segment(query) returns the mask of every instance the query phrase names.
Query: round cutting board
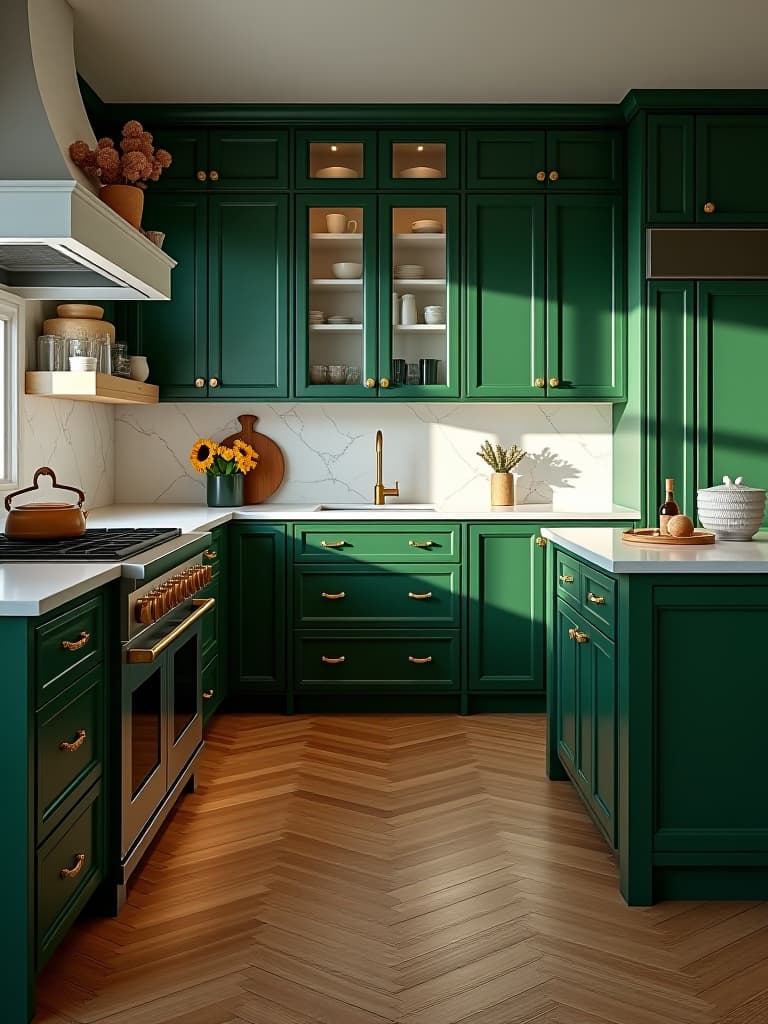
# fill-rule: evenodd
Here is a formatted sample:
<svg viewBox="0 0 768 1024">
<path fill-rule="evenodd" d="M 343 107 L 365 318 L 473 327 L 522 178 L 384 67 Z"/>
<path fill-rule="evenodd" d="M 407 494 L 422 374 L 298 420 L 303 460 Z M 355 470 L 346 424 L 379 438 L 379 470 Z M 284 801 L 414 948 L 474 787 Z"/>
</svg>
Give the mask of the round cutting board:
<svg viewBox="0 0 768 1024">
<path fill-rule="evenodd" d="M 280 448 L 272 439 L 256 431 L 255 427 L 258 417 L 251 415 L 239 415 L 238 419 L 242 428 L 240 432 L 230 435 L 220 443 L 229 447 L 237 439 L 241 439 L 252 447 L 260 456 L 257 467 L 244 477 L 244 504 L 259 504 L 273 495 L 281 485 L 284 477 L 285 469 L 284 457 Z"/>
</svg>

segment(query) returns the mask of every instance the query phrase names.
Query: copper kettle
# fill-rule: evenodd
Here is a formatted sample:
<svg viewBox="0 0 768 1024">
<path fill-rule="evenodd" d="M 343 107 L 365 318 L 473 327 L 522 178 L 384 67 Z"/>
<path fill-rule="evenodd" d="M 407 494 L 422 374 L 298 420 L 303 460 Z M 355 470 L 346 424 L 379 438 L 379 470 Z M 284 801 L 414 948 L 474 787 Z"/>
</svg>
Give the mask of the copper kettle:
<svg viewBox="0 0 768 1024">
<path fill-rule="evenodd" d="M 85 533 L 87 512 L 82 509 L 85 498 L 84 492 L 77 488 L 57 483 L 54 472 L 49 467 L 41 467 L 34 474 L 33 485 L 16 491 L 6 496 L 5 507 L 8 513 L 5 525 L 5 535 L 10 539 L 28 540 L 62 539 L 81 536 Z M 54 488 L 72 491 L 78 495 L 78 504 L 54 503 L 34 503 L 12 508 L 12 500 L 19 495 L 38 489 L 38 481 L 41 476 L 50 476 Z"/>
</svg>

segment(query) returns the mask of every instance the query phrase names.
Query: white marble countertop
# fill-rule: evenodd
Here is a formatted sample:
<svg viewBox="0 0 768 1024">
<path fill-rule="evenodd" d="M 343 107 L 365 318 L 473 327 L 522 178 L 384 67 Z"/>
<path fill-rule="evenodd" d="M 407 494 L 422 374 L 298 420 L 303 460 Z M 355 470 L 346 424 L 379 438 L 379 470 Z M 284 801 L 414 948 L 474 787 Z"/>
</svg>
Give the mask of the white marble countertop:
<svg viewBox="0 0 768 1024">
<path fill-rule="evenodd" d="M 589 562 L 597 567 L 616 574 L 683 574 L 768 573 L 768 531 L 762 532 L 749 542 L 722 542 L 701 546 L 660 546 L 629 544 L 622 540 L 623 530 L 606 527 L 588 528 L 566 528 L 546 527 L 541 530 L 542 535 L 565 550 Z"/>
<path fill-rule="evenodd" d="M 120 577 L 123 569 L 119 563 L 8 563 L 0 566 L 0 616 L 37 617 Z"/>
</svg>

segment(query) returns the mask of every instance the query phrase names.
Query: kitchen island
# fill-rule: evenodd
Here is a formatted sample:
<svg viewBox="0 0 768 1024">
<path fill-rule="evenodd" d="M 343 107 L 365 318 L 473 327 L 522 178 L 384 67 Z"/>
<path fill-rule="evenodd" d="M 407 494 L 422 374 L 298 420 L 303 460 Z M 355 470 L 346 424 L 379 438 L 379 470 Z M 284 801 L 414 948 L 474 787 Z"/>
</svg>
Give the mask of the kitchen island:
<svg viewBox="0 0 768 1024">
<path fill-rule="evenodd" d="M 648 905 L 660 899 L 768 899 L 768 802 L 765 797 L 765 723 L 768 716 L 768 681 L 763 644 L 768 622 L 768 532 L 750 542 L 661 548 L 631 545 L 622 540 L 622 530 L 608 528 L 566 529 L 544 527 L 541 534 L 549 540 L 548 771 L 550 779 L 570 779 L 619 859 L 621 892 L 629 905 Z"/>
</svg>

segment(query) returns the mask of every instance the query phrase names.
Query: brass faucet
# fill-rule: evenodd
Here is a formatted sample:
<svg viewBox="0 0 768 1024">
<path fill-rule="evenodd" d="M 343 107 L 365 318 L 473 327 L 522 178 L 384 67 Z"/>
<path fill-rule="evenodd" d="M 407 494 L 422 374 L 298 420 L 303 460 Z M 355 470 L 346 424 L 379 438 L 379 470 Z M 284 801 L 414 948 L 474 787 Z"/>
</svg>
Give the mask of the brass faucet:
<svg viewBox="0 0 768 1024">
<path fill-rule="evenodd" d="M 399 496 L 399 486 L 397 481 L 394 488 L 388 488 L 383 485 L 383 438 L 382 431 L 378 430 L 376 436 L 376 482 L 374 490 L 374 504 L 378 506 L 384 506 L 386 496 Z"/>
</svg>

